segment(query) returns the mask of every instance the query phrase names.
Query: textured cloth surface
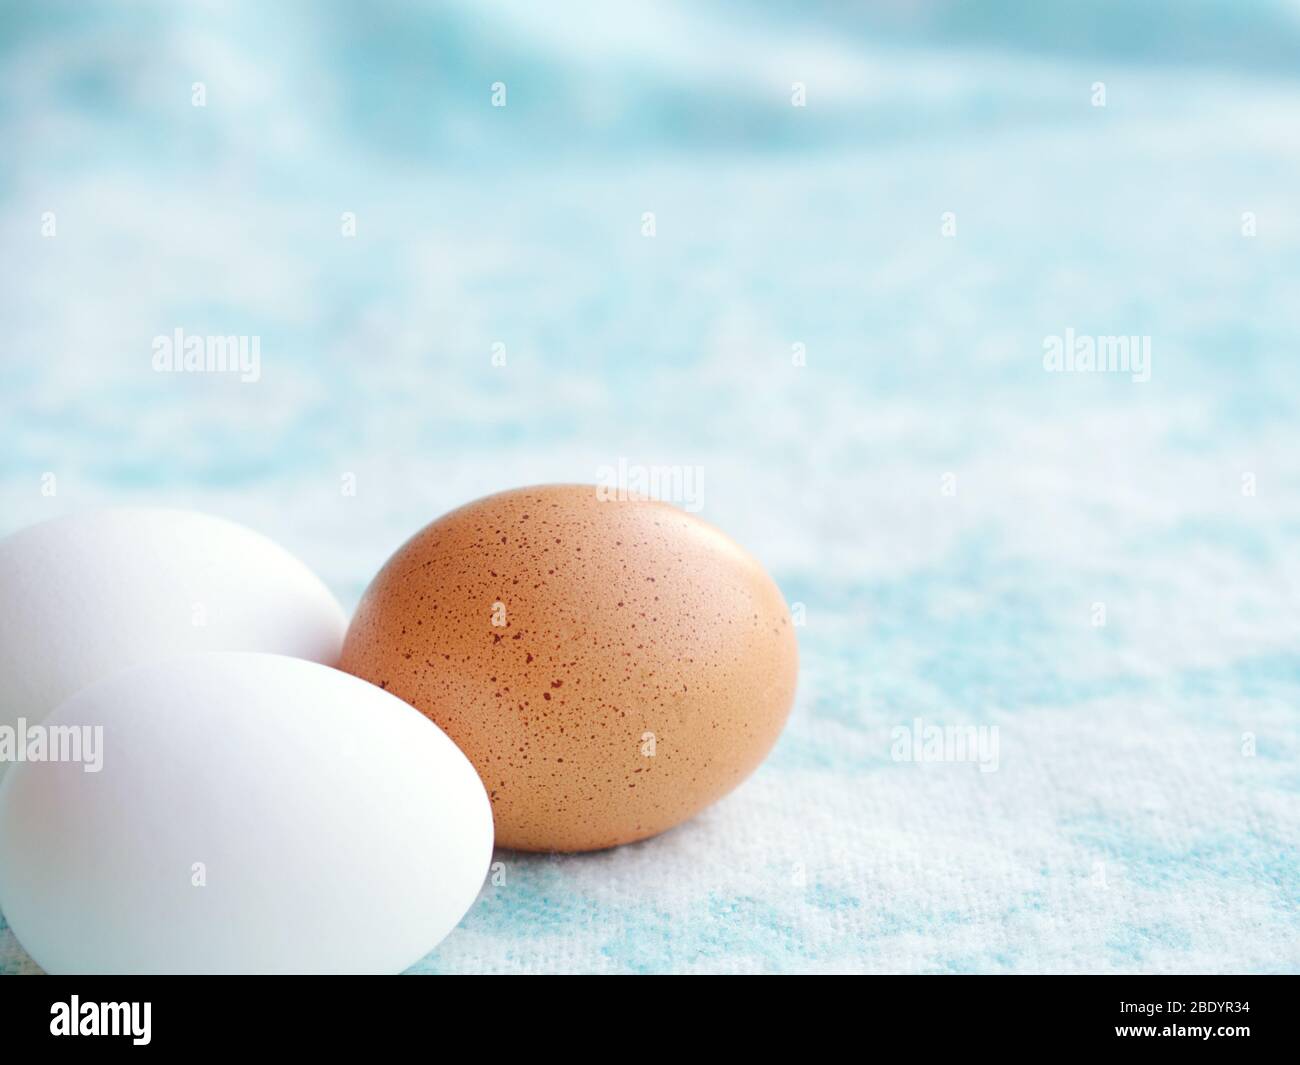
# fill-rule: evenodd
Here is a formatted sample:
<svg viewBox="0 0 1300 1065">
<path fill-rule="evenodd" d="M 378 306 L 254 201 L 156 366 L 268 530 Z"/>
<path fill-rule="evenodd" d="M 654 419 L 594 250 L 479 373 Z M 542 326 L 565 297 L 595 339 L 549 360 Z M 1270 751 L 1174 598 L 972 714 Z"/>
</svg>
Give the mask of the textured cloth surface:
<svg viewBox="0 0 1300 1065">
<path fill-rule="evenodd" d="M 1295 971 L 1300 968 L 1300 375 L 1299 32 L 1292 4 L 1219 4 L 995 4 L 987 26 L 947 4 L 900 5 L 886 22 L 815 5 L 796 22 L 774 10 L 707 5 L 491 5 L 0 6 L 0 360 L 0 534 L 72 509 L 122 502 L 190 506 L 248 523 L 301 555 L 351 608 L 380 564 L 411 532 L 463 500 L 520 483 L 591 480 L 616 463 L 703 468 L 703 515 L 763 559 L 802 618 L 800 692 L 787 730 L 766 764 L 729 798 L 665 836 L 597 856 L 498 856 L 477 906 L 416 972 L 968 971 Z M 261 379 L 151 371 L 151 338 L 174 331 L 260 337 Z M 1045 347 L 1065 335 L 1150 337 L 1149 381 L 1128 373 L 1046 372 Z M 899 737 L 926 725 L 996 728 L 997 760 L 902 761 Z M 36 968 L 0 924 L 0 972 Z"/>
</svg>

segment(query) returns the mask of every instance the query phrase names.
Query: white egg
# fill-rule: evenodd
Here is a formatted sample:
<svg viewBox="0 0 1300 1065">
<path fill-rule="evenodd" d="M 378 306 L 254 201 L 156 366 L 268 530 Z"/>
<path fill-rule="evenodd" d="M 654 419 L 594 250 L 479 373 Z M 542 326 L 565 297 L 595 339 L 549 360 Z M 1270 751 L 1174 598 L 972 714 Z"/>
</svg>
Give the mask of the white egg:
<svg viewBox="0 0 1300 1065">
<path fill-rule="evenodd" d="M 291 655 L 335 665 L 347 622 L 342 608 L 322 582 L 296 558 L 262 535 L 223 519 L 181 510 L 120 508 L 76 514 L 29 527 L 0 542 L 0 727 L 16 725 L 21 717 L 34 723 L 78 689 L 120 668 L 194 651 L 260 651 Z"/>
<path fill-rule="evenodd" d="M 173 659 L 117 673 L 78 692 L 48 716 L 43 726 L 75 729 L 82 738 L 82 759 L 16 763 L 0 785 L 0 907 L 20 942 L 41 967 L 52 973 L 397 973 L 413 964 L 442 940 L 474 902 L 492 858 L 493 828 L 489 801 L 473 765 L 437 726 L 400 699 L 364 681 L 318 664 L 275 655 L 215 652 Z"/>
</svg>

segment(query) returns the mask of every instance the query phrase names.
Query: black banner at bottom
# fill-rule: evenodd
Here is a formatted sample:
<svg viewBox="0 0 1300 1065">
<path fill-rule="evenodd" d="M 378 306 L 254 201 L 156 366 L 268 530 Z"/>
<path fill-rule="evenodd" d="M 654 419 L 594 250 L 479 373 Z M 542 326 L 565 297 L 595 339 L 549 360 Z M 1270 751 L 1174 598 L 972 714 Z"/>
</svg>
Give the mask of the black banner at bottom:
<svg viewBox="0 0 1300 1065">
<path fill-rule="evenodd" d="M 13 978 L 0 987 L 0 1010 L 5 1051 L 69 1044 L 90 1049 L 113 1043 L 136 1050 L 291 1048 L 296 1052 L 398 1049 L 443 1038 L 499 1040 L 504 1032 L 521 1039 L 529 1032 L 547 1043 L 581 1041 L 623 1054 L 635 1043 L 646 1053 L 660 1037 L 679 1048 L 711 1033 L 722 1046 L 780 1035 L 824 1046 L 827 1037 L 850 1037 L 858 1047 L 882 1036 L 926 1049 L 1059 1048 L 1071 1050 L 1132 1045 L 1134 1050 L 1207 1048 L 1240 1057 L 1277 1051 L 1294 1044 L 1296 977 L 1224 976 L 1190 977 L 869 976 L 855 977 L 780 977 L 706 988 L 661 977 L 628 981 L 575 976 L 543 986 L 538 979 L 400 978 L 324 977 L 77 977 Z"/>
</svg>

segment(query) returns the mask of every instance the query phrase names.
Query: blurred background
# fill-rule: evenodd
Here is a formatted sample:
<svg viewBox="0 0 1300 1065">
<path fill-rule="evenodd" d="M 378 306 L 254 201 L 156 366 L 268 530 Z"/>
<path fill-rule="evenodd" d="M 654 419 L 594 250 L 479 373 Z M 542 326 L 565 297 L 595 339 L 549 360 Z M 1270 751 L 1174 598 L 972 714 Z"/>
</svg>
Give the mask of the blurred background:
<svg viewBox="0 0 1300 1065">
<path fill-rule="evenodd" d="M 543 481 L 593 481 L 611 465 L 702 470 L 701 513 L 757 554 L 804 615 L 800 693 L 787 733 L 759 773 L 726 801 L 665 837 L 602 855 L 560 859 L 503 855 L 507 873 L 420 971 L 1240 971 L 1300 969 L 1300 369 L 1300 6 L 1293 0 L 778 3 L 17 3 L 0 1 L 0 535 L 54 514 L 117 502 L 188 506 L 240 520 L 278 540 L 322 574 L 348 608 L 398 543 L 448 508 L 494 490 Z M 891 729 L 926 723 L 999 727 L 999 769 L 894 762 Z M 1150 375 L 1046 372 L 1044 340 L 1067 332 L 1149 337 Z M 259 375 L 155 372 L 155 336 L 256 336 Z M 0 971 L 33 967 L 0 926 Z"/>
</svg>

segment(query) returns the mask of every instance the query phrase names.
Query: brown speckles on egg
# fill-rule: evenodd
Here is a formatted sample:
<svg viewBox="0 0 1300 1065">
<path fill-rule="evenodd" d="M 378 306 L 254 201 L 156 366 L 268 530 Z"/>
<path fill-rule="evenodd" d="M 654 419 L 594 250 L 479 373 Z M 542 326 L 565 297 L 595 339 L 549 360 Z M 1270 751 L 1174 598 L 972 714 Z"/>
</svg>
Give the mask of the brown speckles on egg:
<svg viewBox="0 0 1300 1065">
<path fill-rule="evenodd" d="M 681 822 L 731 790 L 755 768 L 776 740 L 794 698 L 797 648 L 781 594 L 757 562 L 712 526 L 663 503 L 601 500 L 592 486 L 546 486 L 501 493 L 452 511 L 417 534 L 394 555 L 367 589 L 347 635 L 340 667 L 384 687 L 419 708 L 447 732 L 476 766 L 491 795 L 498 845 L 528 850 L 588 851 L 652 836 Z M 505 624 L 493 608 L 498 602 L 505 606 Z"/>
</svg>

